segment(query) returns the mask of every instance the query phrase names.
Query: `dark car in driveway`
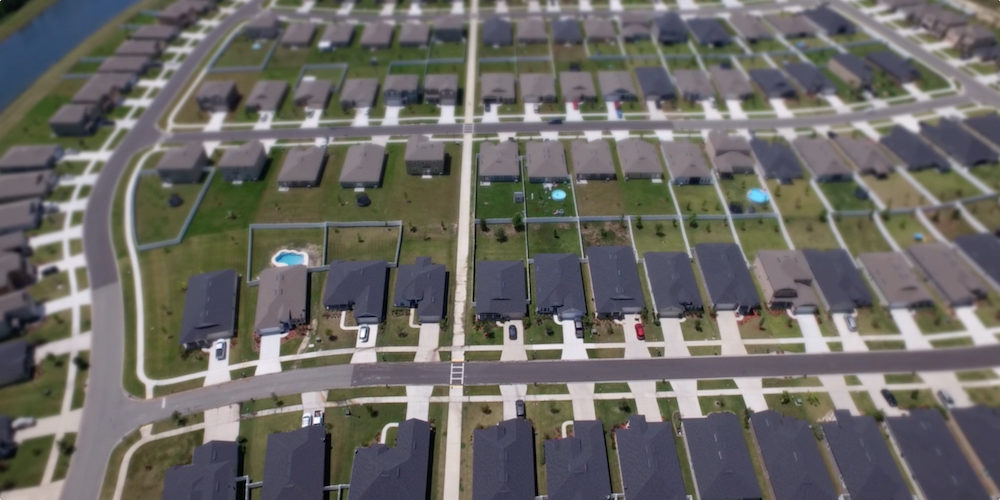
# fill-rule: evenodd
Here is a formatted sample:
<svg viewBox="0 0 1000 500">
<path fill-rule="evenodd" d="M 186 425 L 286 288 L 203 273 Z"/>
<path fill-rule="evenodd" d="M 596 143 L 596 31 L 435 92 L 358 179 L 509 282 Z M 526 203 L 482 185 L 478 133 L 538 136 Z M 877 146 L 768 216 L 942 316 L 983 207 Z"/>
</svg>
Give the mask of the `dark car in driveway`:
<svg viewBox="0 0 1000 500">
<path fill-rule="evenodd" d="M 883 388 L 880 392 L 883 397 L 886 401 L 891 407 L 898 407 L 898 402 L 894 394 L 888 389 Z"/>
<path fill-rule="evenodd" d="M 514 325 L 509 325 L 508 328 L 508 335 L 510 340 L 516 340 L 517 338 L 517 327 Z"/>
<path fill-rule="evenodd" d="M 526 409 L 524 400 L 518 399 L 515 403 L 516 416 L 519 418 L 526 418 Z"/>
</svg>

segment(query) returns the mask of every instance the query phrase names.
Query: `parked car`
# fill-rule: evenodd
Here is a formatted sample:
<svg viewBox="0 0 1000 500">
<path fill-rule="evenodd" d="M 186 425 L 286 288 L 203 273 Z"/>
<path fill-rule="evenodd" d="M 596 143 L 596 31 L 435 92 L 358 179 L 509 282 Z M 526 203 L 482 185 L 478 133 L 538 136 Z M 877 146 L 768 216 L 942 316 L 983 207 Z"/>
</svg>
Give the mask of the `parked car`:
<svg viewBox="0 0 1000 500">
<path fill-rule="evenodd" d="M 898 402 L 894 394 L 889 390 L 884 388 L 880 392 L 883 397 L 886 401 L 891 407 L 898 407 Z"/>
<path fill-rule="evenodd" d="M 584 329 L 583 325 L 582 320 L 576 319 L 574 323 L 576 338 L 580 339 L 584 339 Z"/>
<path fill-rule="evenodd" d="M 950 409 L 954 407 L 955 403 L 953 399 L 947 391 L 943 390 L 938 390 L 937 395 L 939 399 L 945 407 Z"/>
<path fill-rule="evenodd" d="M 215 358 L 221 361 L 226 359 L 227 346 L 227 342 L 224 340 L 220 340 L 216 342 L 215 353 Z"/>
<path fill-rule="evenodd" d="M 517 327 L 514 325 L 509 325 L 508 328 L 508 336 L 510 340 L 516 340 L 517 338 Z"/>
<path fill-rule="evenodd" d="M 845 316 L 845 320 L 848 330 L 852 332 L 857 332 L 857 325 L 855 317 L 852 315 Z"/>
<path fill-rule="evenodd" d="M 35 426 L 37 422 L 35 417 L 19 417 L 12 420 L 11 424 L 12 430 L 20 430 L 28 428 Z"/>
<path fill-rule="evenodd" d="M 311 425 L 312 425 L 312 417 L 310 412 L 304 412 L 302 416 L 301 423 L 301 427 L 307 427 Z"/>
<path fill-rule="evenodd" d="M 59 270 L 58 266 L 52 265 L 54 266 L 49 266 L 45 268 L 41 271 L 42 276 L 45 277 L 55 274 L 56 274 L 60 271 Z"/>
<path fill-rule="evenodd" d="M 324 422 L 324 411 L 319 409 L 313 411 L 312 418 L 312 425 L 322 425 Z"/>
<path fill-rule="evenodd" d="M 553 118 L 548 121 L 548 124 L 553 125 L 559 125 L 563 123 L 563 119 L 561 118 Z"/>
<path fill-rule="evenodd" d="M 368 342 L 370 333 L 370 327 L 366 325 L 360 327 L 359 332 L 359 338 L 361 342 Z"/>
<path fill-rule="evenodd" d="M 519 418 L 526 418 L 526 409 L 524 400 L 516 400 L 515 405 L 516 416 Z"/>
<path fill-rule="evenodd" d="M 635 328 L 636 338 L 639 340 L 645 340 L 644 328 L 643 324 L 639 323 L 635 323 Z"/>
</svg>

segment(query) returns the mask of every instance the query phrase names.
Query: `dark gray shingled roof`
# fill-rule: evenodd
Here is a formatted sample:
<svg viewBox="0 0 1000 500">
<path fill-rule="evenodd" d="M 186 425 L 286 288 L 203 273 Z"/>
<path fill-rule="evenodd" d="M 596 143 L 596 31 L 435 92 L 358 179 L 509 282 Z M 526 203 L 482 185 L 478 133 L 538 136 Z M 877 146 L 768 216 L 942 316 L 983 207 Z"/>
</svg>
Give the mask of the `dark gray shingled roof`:
<svg viewBox="0 0 1000 500">
<path fill-rule="evenodd" d="M 742 37 L 748 41 L 752 42 L 762 40 L 772 39 L 774 35 L 764 25 L 762 21 L 759 17 L 744 13 L 737 12 L 732 14 L 728 20 L 735 30 Z"/>
<path fill-rule="evenodd" d="M 592 246 L 587 249 L 592 291 L 594 295 L 595 306 L 597 315 L 618 314 L 633 314 L 639 312 L 646 306 L 632 247 L 620 246 Z"/>
<path fill-rule="evenodd" d="M 307 498 L 320 498 L 328 475 L 326 457 L 327 444 L 325 427 L 321 425 L 312 425 L 292 431 L 268 435 L 264 464 L 262 500 L 295 500 Z"/>
<path fill-rule="evenodd" d="M 816 66 L 808 62 L 794 62 L 783 65 L 785 70 L 806 93 L 811 94 L 818 94 L 826 92 L 832 92 L 835 88 L 833 82 L 828 79 Z"/>
<path fill-rule="evenodd" d="M 940 242 L 928 242 L 910 246 L 906 250 L 907 255 L 922 272 L 944 300 L 954 307 L 964 305 L 968 305 L 983 297 L 988 293 L 984 281 L 969 268 L 951 245 Z"/>
<path fill-rule="evenodd" d="M 516 313 L 523 314 L 527 307 L 526 280 L 523 261 L 481 261 L 476 264 L 475 287 L 476 314 L 507 314 Z"/>
<path fill-rule="evenodd" d="M 509 500 L 534 498 L 536 494 L 535 483 L 535 466 L 533 430 L 531 422 L 525 419 L 510 419 L 484 429 L 475 429 L 473 433 L 473 475 L 472 496 L 473 500 Z"/>
<path fill-rule="evenodd" d="M 872 84 L 874 77 L 873 69 L 865 63 L 863 59 L 851 53 L 837 53 L 832 56 L 830 60 L 835 61 L 862 81 L 862 84 L 866 86 Z"/>
<path fill-rule="evenodd" d="M 409 419 L 399 424 L 395 446 L 389 447 L 380 443 L 355 450 L 348 500 L 381 500 L 399 498 L 429 498 L 429 470 L 432 432 L 429 424 L 423 420 Z"/>
<path fill-rule="evenodd" d="M 739 247 L 733 243 L 701 243 L 694 246 L 694 253 L 705 283 L 711 301 L 715 304 L 732 304 L 756 309 L 760 304 L 760 299 L 752 278 Z"/>
<path fill-rule="evenodd" d="M 444 265 L 433 263 L 430 257 L 417 257 L 414 264 L 407 264 L 399 266 L 396 275 L 394 294 L 394 304 L 398 307 L 409 307 L 411 303 L 416 303 L 417 317 L 423 322 L 438 322 L 443 317 L 446 304 L 447 276 L 447 271 Z"/>
<path fill-rule="evenodd" d="M 773 410 L 767 410 L 762 412 L 755 412 L 750 417 L 750 426 L 754 433 L 767 473 L 768 478 L 776 500 L 835 500 L 837 496 L 830 476 L 816 443 L 816 439 L 809 425 L 806 421 L 783 415 Z"/>
<path fill-rule="evenodd" d="M 582 43 L 583 36 L 579 21 L 575 18 L 562 18 L 551 21 L 551 27 L 553 42 L 559 44 L 577 44 Z"/>
<path fill-rule="evenodd" d="M 825 440 L 831 450 L 836 466 L 852 500 L 912 500 L 913 496 L 909 491 L 875 419 L 868 415 L 852 416 L 848 410 L 838 410 L 834 413 L 835 421 L 821 423 Z"/>
<path fill-rule="evenodd" d="M 750 456 L 739 417 L 729 412 L 715 412 L 703 418 L 683 419 L 683 430 L 700 500 L 708 500 L 762 498 L 762 494 Z"/>
<path fill-rule="evenodd" d="M 238 278 L 235 270 L 222 270 L 191 276 L 188 280 L 185 295 L 185 304 L 179 342 L 186 344 L 204 341 L 211 335 L 214 339 L 231 337 L 235 331 L 235 324 L 238 293 Z"/>
<path fill-rule="evenodd" d="M 996 151 L 962 127 L 958 121 L 949 119 L 941 119 L 936 126 L 926 122 L 920 122 L 921 135 L 937 147 L 945 152 L 964 166 L 974 166 L 989 163 L 994 163 L 999 159 Z"/>
<path fill-rule="evenodd" d="M 260 80 L 255 84 L 246 100 L 246 105 L 264 111 L 276 112 L 281 106 L 282 102 L 287 94 L 289 86 L 287 82 L 282 80 Z"/>
<path fill-rule="evenodd" d="M 654 22 L 657 32 L 657 40 L 662 43 L 669 44 L 686 42 L 688 38 L 687 30 L 683 21 L 677 13 L 670 12 L 655 18 Z"/>
<path fill-rule="evenodd" d="M 676 97 L 676 89 L 664 67 L 660 66 L 642 66 L 634 68 L 635 74 L 644 100 L 652 100 L 671 99 Z"/>
<path fill-rule="evenodd" d="M 897 80 L 904 83 L 912 82 L 920 77 L 920 72 L 907 60 L 890 50 L 870 52 L 866 57 L 873 65 L 884 71 Z"/>
<path fill-rule="evenodd" d="M 323 298 L 323 306 L 339 309 L 351 308 L 356 321 L 362 324 L 376 324 L 384 321 L 385 301 L 388 273 L 387 263 L 383 260 L 348 261 L 338 260 L 329 263 Z"/>
<path fill-rule="evenodd" d="M 750 77 L 761 89 L 768 98 L 796 98 L 797 92 L 786 77 L 779 70 L 772 68 L 758 68 L 749 70 Z"/>
<path fill-rule="evenodd" d="M 56 159 L 62 156 L 63 150 L 60 145 L 52 144 L 47 145 L 20 145 L 10 147 L 0 158 L 0 171 L 36 170 L 54 167 L 55 158 Z"/>
<path fill-rule="evenodd" d="M 940 411 L 935 408 L 916 408 L 911 410 L 908 416 L 887 418 L 886 422 L 903 459 L 908 465 L 913 477 L 927 500 L 976 499 L 990 499 L 949 430 Z"/>
<path fill-rule="evenodd" d="M 484 21 L 481 27 L 483 44 L 488 46 L 495 45 L 511 45 L 513 40 L 513 35 L 510 22 L 497 16 L 493 16 Z"/>
<path fill-rule="evenodd" d="M 285 156 L 278 178 L 279 183 L 285 183 L 308 182 L 317 183 L 322 175 L 326 160 L 326 152 L 324 148 L 312 146 L 314 147 L 302 147 L 290 149 Z"/>
<path fill-rule="evenodd" d="M 764 16 L 768 23 L 772 25 L 776 30 L 787 38 L 791 38 L 810 37 L 815 36 L 816 28 L 810 23 L 806 17 L 801 14 L 787 14 L 783 13 L 779 14 L 775 13 Z"/>
<path fill-rule="evenodd" d="M 979 269 L 992 279 L 994 286 L 1000 283 L 1000 261 L 997 257 L 1000 253 L 1000 239 L 988 233 L 986 234 L 978 234 L 962 235 L 955 238 L 954 242 L 967 257 L 977 265 Z"/>
<path fill-rule="evenodd" d="M 856 27 L 853 23 L 838 12 L 825 5 L 821 5 L 811 9 L 806 10 L 802 13 L 806 17 L 820 28 L 828 35 L 845 34 L 855 33 Z"/>
<path fill-rule="evenodd" d="M 659 311 L 663 311 L 668 308 L 691 309 L 703 309 L 703 300 L 692 267 L 690 257 L 685 252 L 649 252 L 644 255 L 644 264 L 652 291 L 654 304 Z"/>
<path fill-rule="evenodd" d="M 32 345 L 25 340 L 19 339 L 0 343 L 0 388 L 29 379 L 34 366 Z M 21 291 L 7 294 L 2 297 L 15 296 L 19 298 L 28 296 L 27 292 Z"/>
<path fill-rule="evenodd" d="M 814 276 L 815 283 L 828 310 L 832 312 L 847 312 L 852 311 L 857 307 L 866 307 L 872 305 L 872 294 L 850 255 L 843 249 L 820 250 L 803 248 L 802 252 Z"/>
<path fill-rule="evenodd" d="M 608 142 L 602 139 L 590 141 L 579 139 L 571 142 L 570 147 L 574 173 L 578 176 L 607 175 L 615 176 L 616 173 Z"/>
<path fill-rule="evenodd" d="M 549 439 L 544 443 L 546 474 L 546 482 L 549 498 L 555 499 L 584 498 L 605 498 L 611 494 L 610 473 L 602 423 L 598 421 L 587 421 L 573 420 L 573 436 L 560 439 Z"/>
<path fill-rule="evenodd" d="M 668 422 L 647 422 L 643 415 L 631 415 L 629 419 L 627 428 L 615 430 L 615 439 L 620 466 L 624 493 L 629 500 L 686 500 L 686 493 L 679 461 L 676 451 L 672 424 Z"/>
<path fill-rule="evenodd" d="M 706 45 L 725 45 L 731 43 L 732 39 L 728 32 L 720 20 L 715 18 L 695 18 L 687 20 L 687 25 L 692 35 L 699 44 Z"/>
<path fill-rule="evenodd" d="M 967 118 L 963 124 L 991 142 L 996 146 L 1000 147 L 1000 115 L 993 113 L 990 114 Z"/>
<path fill-rule="evenodd" d="M 950 164 L 938 153 L 916 135 L 900 125 L 895 125 L 889 133 L 880 139 L 880 143 L 898 157 L 908 169 L 918 169 L 927 168 L 948 169 Z"/>
<path fill-rule="evenodd" d="M 554 309 L 561 317 L 581 317 L 586 315 L 587 309 L 581 268 L 579 256 L 572 254 L 534 254 L 534 298 L 537 309 Z"/>
<path fill-rule="evenodd" d="M 1000 449 L 996 445 L 996 440 L 1000 433 L 1000 408 L 992 408 L 980 405 L 975 407 L 951 409 L 951 413 L 966 439 L 971 446 L 989 476 L 996 482 L 1000 478 Z"/>
<path fill-rule="evenodd" d="M 237 494 L 236 480 L 239 464 L 239 447 L 236 442 L 222 441 L 211 441 L 196 448 L 193 453 L 192 463 L 187 465 L 175 465 L 166 471 L 162 496 L 162 500 L 232 500 Z"/>
<path fill-rule="evenodd" d="M 549 40 L 544 19 L 536 17 L 521 19 L 516 22 L 516 38 L 518 43 L 545 43 Z"/>
<path fill-rule="evenodd" d="M 783 180 L 801 179 L 803 175 L 801 165 L 793 152 L 786 144 L 778 142 L 771 142 L 755 138 L 750 141 L 753 152 L 765 173 L 765 177 Z"/>
</svg>

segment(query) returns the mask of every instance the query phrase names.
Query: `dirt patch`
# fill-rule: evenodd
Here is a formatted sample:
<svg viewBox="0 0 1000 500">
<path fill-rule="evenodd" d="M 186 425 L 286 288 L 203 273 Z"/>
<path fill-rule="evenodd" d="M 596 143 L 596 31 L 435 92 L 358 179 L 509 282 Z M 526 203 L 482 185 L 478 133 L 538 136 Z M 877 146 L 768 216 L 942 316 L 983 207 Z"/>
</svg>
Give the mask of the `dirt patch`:
<svg viewBox="0 0 1000 500">
<path fill-rule="evenodd" d="M 623 221 L 619 222 L 589 222 L 581 223 L 581 235 L 585 247 L 596 246 L 606 246 L 619 245 L 630 246 L 632 245 L 628 230 L 628 223 Z"/>
</svg>

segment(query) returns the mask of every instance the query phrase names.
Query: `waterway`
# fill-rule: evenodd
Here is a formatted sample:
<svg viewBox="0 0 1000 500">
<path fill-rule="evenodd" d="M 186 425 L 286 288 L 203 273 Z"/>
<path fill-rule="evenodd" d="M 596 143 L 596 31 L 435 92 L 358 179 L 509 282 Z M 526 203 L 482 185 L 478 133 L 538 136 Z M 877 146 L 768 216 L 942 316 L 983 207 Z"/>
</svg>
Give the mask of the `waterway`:
<svg viewBox="0 0 1000 500">
<path fill-rule="evenodd" d="M 88 37 L 138 0 L 59 0 L 24 27 L 0 43 L 0 109 L 4 109 L 52 66 L 63 58 Z"/>
</svg>

